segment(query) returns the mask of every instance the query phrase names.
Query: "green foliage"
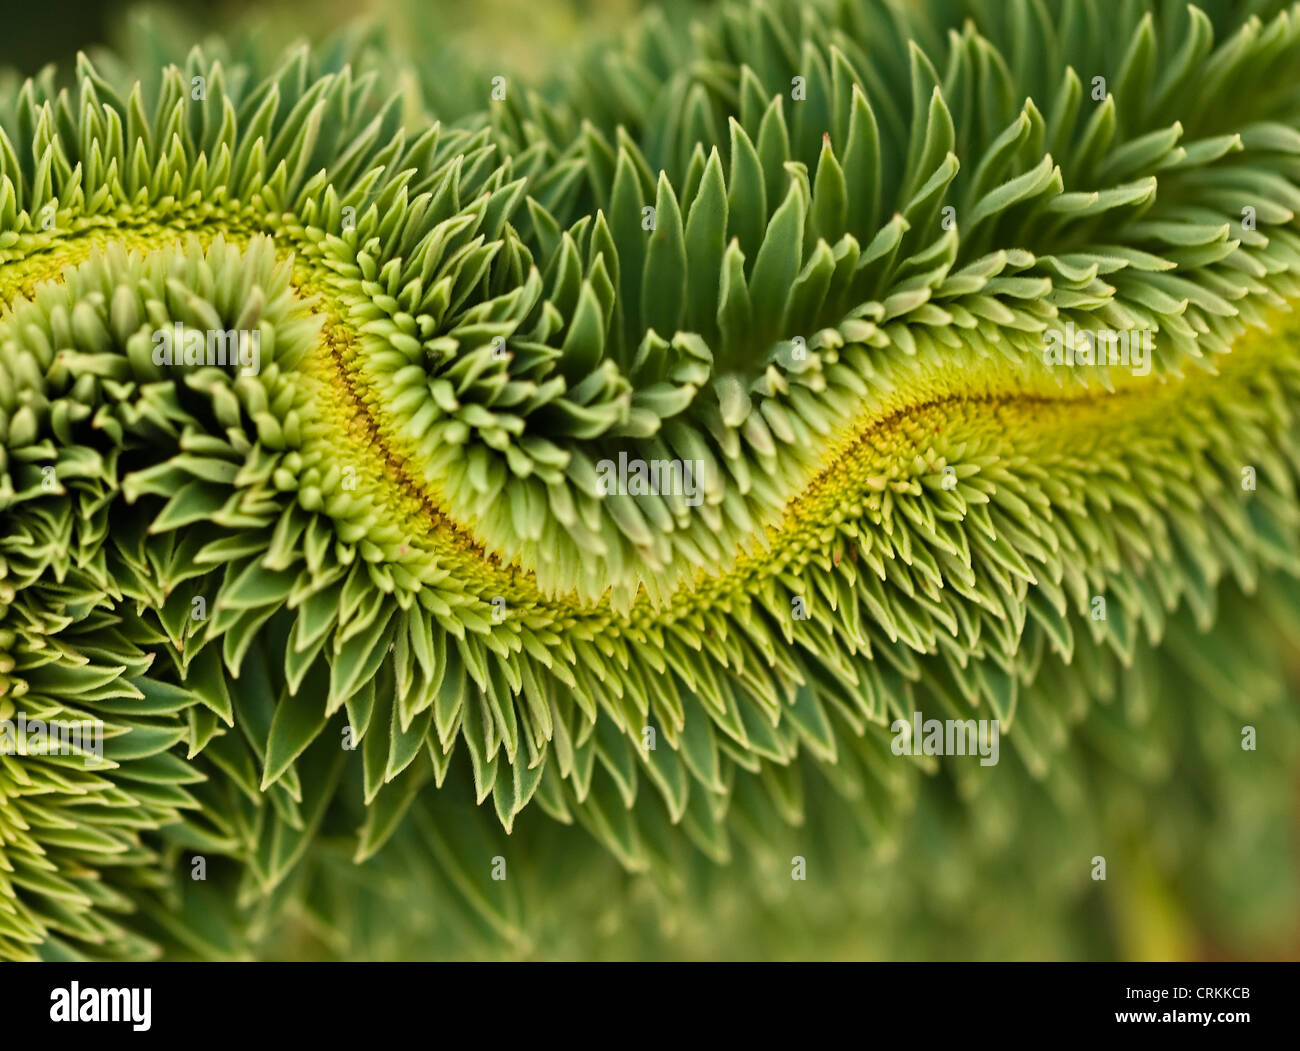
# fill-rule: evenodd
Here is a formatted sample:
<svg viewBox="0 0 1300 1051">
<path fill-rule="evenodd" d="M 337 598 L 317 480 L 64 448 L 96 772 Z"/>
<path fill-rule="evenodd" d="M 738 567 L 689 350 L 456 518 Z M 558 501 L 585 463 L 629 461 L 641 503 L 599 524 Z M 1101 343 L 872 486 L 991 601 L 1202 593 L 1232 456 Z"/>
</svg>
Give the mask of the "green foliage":
<svg viewBox="0 0 1300 1051">
<path fill-rule="evenodd" d="M 438 63 L 389 68 L 381 38 L 353 35 L 267 63 L 255 45 L 192 51 L 160 72 L 109 58 L 0 90 L 0 716 L 104 720 L 107 764 L 87 769 L 79 757 L 0 757 L 0 956 L 595 953 L 561 928 L 609 899 L 650 917 L 600 952 L 718 954 L 699 917 L 730 915 L 714 864 L 732 863 L 729 888 L 785 886 L 795 853 L 840 889 L 771 931 L 850 953 L 944 955 L 945 908 L 1023 881 L 1026 854 L 1052 913 L 1073 916 L 1093 853 L 1127 859 L 1139 895 L 1190 863 L 1206 878 L 1176 891 L 1189 914 L 1238 916 L 1232 874 L 1186 848 L 1209 828 L 1235 830 L 1272 872 L 1291 871 L 1277 800 L 1296 764 L 1293 678 L 1300 548 L 1297 328 L 1288 311 L 1300 294 L 1298 12 L 1265 3 L 1256 15 L 1141 3 L 933 3 L 730 4 L 682 26 L 652 12 L 624 42 L 494 100 L 490 71 L 472 108 L 437 92 Z M 917 713 L 999 720 L 1009 742 L 1004 766 L 892 753 L 890 726 Z M 1045 337 L 1066 327 L 1155 334 L 1151 371 L 1046 364 Z M 258 363 L 159 363 L 157 333 L 256 332 Z M 601 478 L 620 459 L 698 464 L 699 494 L 607 492 Z M 1020 929 L 1003 955 L 1097 952 Z M 1168 793 L 1168 839 L 1148 836 L 1150 784 Z M 730 921 L 748 952 L 785 955 L 740 916 Z M 1253 815 L 1245 824 L 1205 787 L 1218 784 Z M 1268 745 L 1243 752 L 1240 727 L 1253 719 Z M 839 916 L 877 933 L 845 945 Z M 602 849 L 588 854 L 562 825 L 580 825 Z M 191 880 L 192 855 L 212 861 L 207 880 Z"/>
</svg>

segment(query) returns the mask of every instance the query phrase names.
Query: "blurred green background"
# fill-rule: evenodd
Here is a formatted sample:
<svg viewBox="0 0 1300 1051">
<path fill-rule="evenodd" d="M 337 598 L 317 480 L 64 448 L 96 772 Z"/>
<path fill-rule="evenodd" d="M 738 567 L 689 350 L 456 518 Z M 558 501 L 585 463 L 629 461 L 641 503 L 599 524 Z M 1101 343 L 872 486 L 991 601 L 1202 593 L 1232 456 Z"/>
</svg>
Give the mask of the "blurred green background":
<svg viewBox="0 0 1300 1051">
<path fill-rule="evenodd" d="M 66 64 L 80 51 L 103 45 L 128 50 L 145 17 L 196 43 L 236 27 L 247 30 L 266 46 L 282 46 L 299 39 L 317 40 L 339 27 L 361 20 L 383 25 L 432 25 L 472 53 L 468 57 L 505 56 L 512 70 L 540 70 L 553 54 L 580 33 L 587 37 L 603 29 L 618 32 L 646 5 L 639 0 L 482 0 L 470 5 L 442 0 L 269 0 L 177 0 L 139 4 L 130 0 L 64 0 L 30 6 L 20 18 L 7 19 L 4 33 L 0 35 L 0 63 L 30 76 L 49 63 Z M 701 6 L 675 0 L 659 6 L 670 9 Z M 413 49 L 426 42 L 411 40 Z"/>
</svg>

